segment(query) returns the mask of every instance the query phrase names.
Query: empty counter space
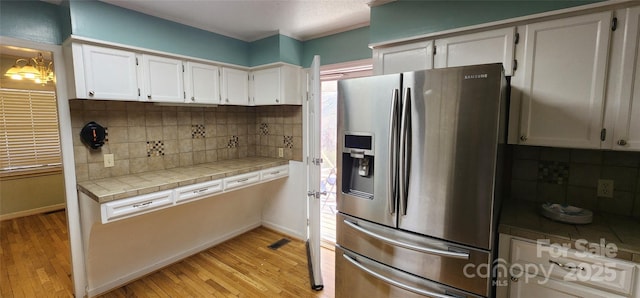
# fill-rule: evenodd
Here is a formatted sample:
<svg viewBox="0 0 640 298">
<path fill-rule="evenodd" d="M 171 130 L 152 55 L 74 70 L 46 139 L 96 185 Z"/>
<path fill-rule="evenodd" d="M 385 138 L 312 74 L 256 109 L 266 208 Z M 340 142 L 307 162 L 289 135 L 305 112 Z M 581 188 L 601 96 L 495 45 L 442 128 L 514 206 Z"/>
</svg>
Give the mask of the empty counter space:
<svg viewBox="0 0 640 298">
<path fill-rule="evenodd" d="M 100 179 L 78 183 L 82 238 L 89 297 L 98 295 L 222 242 L 260 226 L 262 222 L 263 198 L 274 185 L 270 186 L 264 183 L 284 183 L 289 171 L 289 160 L 257 157 L 249 157 L 193 166 Z"/>
</svg>

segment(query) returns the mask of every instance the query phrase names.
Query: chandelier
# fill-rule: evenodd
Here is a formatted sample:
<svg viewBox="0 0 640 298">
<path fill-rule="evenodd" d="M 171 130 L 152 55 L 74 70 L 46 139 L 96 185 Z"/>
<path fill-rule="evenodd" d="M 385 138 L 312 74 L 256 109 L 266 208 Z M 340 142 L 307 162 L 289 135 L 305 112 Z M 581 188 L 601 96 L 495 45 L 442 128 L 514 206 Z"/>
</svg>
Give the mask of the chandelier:
<svg viewBox="0 0 640 298">
<path fill-rule="evenodd" d="M 21 80 L 26 79 L 33 80 L 35 83 L 44 85 L 53 80 L 54 77 L 53 72 L 53 66 L 52 61 L 46 61 L 44 58 L 42 53 L 38 53 L 37 57 L 28 59 L 22 59 L 24 58 L 17 59 L 13 66 L 6 71 L 5 76 L 15 80 Z"/>
</svg>

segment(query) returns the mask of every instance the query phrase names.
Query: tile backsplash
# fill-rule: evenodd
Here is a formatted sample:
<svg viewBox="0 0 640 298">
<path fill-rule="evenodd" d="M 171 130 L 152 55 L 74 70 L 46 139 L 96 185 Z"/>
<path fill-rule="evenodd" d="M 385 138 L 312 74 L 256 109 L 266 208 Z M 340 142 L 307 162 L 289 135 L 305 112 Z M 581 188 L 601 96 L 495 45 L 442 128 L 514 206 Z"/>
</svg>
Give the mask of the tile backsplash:
<svg viewBox="0 0 640 298">
<path fill-rule="evenodd" d="M 70 100 L 71 117 L 74 139 L 74 150 L 77 180 L 82 181 L 192 165 L 251 156 L 260 156 L 278 158 L 278 148 L 283 148 L 285 159 L 302 161 L 302 106 L 262 106 L 258 107 L 224 106 L 213 107 L 161 106 L 150 103 L 88 100 Z M 107 129 L 107 142 L 99 149 L 93 150 L 85 146 L 79 139 L 79 133 L 82 127 L 93 120 Z M 103 155 L 110 153 L 115 155 L 115 167 L 104 168 Z"/>
<path fill-rule="evenodd" d="M 526 146 L 512 146 L 511 191 L 511 199 L 541 202 L 563 203 L 589 209 L 598 212 L 603 212 L 640 217 L 640 152 L 631 152 L 573 149 Z M 608 179 L 614 181 L 614 189 L 613 198 L 602 198 L 597 196 L 598 179 Z"/>
</svg>

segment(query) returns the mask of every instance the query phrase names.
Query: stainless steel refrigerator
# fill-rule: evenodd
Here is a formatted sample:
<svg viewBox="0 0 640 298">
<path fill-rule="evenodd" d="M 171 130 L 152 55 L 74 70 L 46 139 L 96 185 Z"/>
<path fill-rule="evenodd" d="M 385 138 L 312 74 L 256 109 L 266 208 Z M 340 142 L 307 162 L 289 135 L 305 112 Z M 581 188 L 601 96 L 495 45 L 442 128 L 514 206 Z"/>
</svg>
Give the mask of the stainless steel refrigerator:
<svg viewBox="0 0 640 298">
<path fill-rule="evenodd" d="M 497 247 L 495 242 L 501 185 L 503 148 L 506 141 L 506 82 L 501 64 L 488 64 L 342 80 L 338 82 L 338 151 L 336 271 L 336 297 L 490 297 L 493 291 L 490 269 Z"/>
</svg>

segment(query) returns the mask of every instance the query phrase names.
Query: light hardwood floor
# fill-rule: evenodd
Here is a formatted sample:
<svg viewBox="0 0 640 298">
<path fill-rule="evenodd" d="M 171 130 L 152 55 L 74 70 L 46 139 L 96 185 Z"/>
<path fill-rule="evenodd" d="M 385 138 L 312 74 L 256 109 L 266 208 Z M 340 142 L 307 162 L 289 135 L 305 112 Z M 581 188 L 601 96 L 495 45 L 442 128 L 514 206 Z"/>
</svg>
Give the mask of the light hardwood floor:
<svg viewBox="0 0 640 298">
<path fill-rule="evenodd" d="M 332 250 L 322 249 L 322 263 L 324 290 L 316 292 L 310 288 L 307 265 L 305 245 L 302 241 L 294 240 L 276 250 L 269 249 L 267 246 L 286 236 L 265 228 L 261 227 L 183 260 L 105 294 L 100 297 L 334 297 L 334 254 Z M 72 287 L 68 240 L 65 213 L 61 211 L 52 213 L 32 216 L 0 222 L 0 297 L 72 297 Z"/>
</svg>

